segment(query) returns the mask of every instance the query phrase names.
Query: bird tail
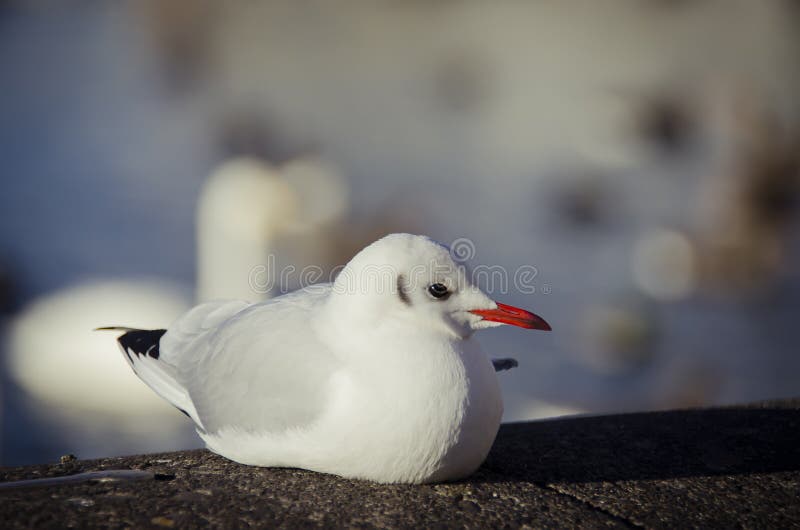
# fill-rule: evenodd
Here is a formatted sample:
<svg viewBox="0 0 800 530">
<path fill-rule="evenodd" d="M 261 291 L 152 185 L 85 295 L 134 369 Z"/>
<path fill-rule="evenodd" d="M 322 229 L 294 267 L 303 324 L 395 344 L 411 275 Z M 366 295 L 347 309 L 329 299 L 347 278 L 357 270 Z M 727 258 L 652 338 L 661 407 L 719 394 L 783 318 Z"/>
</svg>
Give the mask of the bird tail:
<svg viewBox="0 0 800 530">
<path fill-rule="evenodd" d="M 192 419 L 202 428 L 202 425 L 187 391 L 178 381 L 176 368 L 161 358 L 160 341 L 167 329 L 146 330 L 120 326 L 109 326 L 95 329 L 125 332 L 116 339 L 128 363 L 139 378 L 160 396 L 176 407 Z"/>
</svg>

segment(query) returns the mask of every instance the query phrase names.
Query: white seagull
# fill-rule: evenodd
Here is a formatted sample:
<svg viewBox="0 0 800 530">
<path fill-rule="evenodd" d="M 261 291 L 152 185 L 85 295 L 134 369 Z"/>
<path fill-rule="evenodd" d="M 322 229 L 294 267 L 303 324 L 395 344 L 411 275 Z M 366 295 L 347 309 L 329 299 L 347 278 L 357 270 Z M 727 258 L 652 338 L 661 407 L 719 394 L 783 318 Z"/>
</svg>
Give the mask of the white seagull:
<svg viewBox="0 0 800 530">
<path fill-rule="evenodd" d="M 264 302 L 218 301 L 199 304 L 164 330 L 113 329 L 127 331 L 117 339 L 131 367 L 156 393 L 184 412 L 196 423 L 197 431 L 210 450 L 242 464 L 271 467 L 294 467 L 384 483 L 419 483 L 455 480 L 472 474 L 485 460 L 499 428 L 503 406 L 495 370 L 507 369 L 517 364 L 511 358 L 491 361 L 472 337 L 475 330 L 508 324 L 530 329 L 550 330 L 550 326 L 535 314 L 494 301 L 470 283 L 465 269 L 453 260 L 447 247 L 422 235 L 390 234 L 360 251 L 330 284 L 315 285 Z"/>
</svg>

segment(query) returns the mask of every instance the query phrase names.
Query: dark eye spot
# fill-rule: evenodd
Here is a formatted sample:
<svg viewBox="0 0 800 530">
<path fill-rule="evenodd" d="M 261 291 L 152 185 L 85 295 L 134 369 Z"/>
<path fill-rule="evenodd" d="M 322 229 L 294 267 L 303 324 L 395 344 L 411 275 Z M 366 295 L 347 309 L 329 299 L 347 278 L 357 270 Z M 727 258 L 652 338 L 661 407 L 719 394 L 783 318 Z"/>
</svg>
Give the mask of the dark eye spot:
<svg viewBox="0 0 800 530">
<path fill-rule="evenodd" d="M 411 306 L 411 300 L 407 292 L 408 287 L 407 282 L 404 275 L 400 274 L 397 278 L 397 284 L 396 286 L 399 298 L 405 304 Z"/>
<path fill-rule="evenodd" d="M 445 299 L 449 294 L 447 286 L 441 283 L 435 283 L 428 286 L 428 291 L 434 298 L 441 299 Z"/>
</svg>

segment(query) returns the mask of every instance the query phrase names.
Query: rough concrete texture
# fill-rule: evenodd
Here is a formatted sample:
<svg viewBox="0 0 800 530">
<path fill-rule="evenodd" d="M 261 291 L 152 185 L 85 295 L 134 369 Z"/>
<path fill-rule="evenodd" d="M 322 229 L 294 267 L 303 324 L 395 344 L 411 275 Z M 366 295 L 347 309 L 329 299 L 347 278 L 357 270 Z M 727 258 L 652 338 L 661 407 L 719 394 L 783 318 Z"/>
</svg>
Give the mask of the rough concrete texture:
<svg viewBox="0 0 800 530">
<path fill-rule="evenodd" d="M 243 466 L 202 450 L 0 469 L 0 526 L 5 528 L 122 527 L 166 527 L 185 528 L 209 525 L 220 527 L 464 527 L 468 528 L 571 527 L 641 527 L 661 528 L 714 527 L 777 528 L 800 527 L 800 399 L 738 407 L 560 419 L 503 426 L 488 461 L 471 479 L 456 483 L 429 485 L 380 485 L 293 469 L 268 469 Z M 72 482 L 53 481 L 7 484 L 15 481 L 72 475 Z M 115 474 L 107 470 L 135 470 Z"/>
</svg>

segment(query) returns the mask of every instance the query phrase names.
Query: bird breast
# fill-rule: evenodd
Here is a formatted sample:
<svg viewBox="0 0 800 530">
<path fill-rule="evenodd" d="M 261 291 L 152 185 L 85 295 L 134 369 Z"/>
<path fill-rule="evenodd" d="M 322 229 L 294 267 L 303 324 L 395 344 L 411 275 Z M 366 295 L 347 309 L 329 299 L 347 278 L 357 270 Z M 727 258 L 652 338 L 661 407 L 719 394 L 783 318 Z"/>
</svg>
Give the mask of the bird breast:
<svg viewBox="0 0 800 530">
<path fill-rule="evenodd" d="M 502 413 L 502 402 L 496 376 L 490 361 L 475 342 L 459 340 L 426 344 L 406 344 L 397 351 L 376 352 L 373 358 L 347 367 L 335 376 L 336 396 L 331 405 L 331 418 L 339 435 L 328 438 L 340 450 L 346 448 L 346 454 L 331 458 L 335 468 L 328 471 L 349 476 L 389 482 L 422 482 L 455 479 L 472 473 L 484 460 L 496 435 Z M 419 337 L 415 342 L 426 340 Z"/>
</svg>

